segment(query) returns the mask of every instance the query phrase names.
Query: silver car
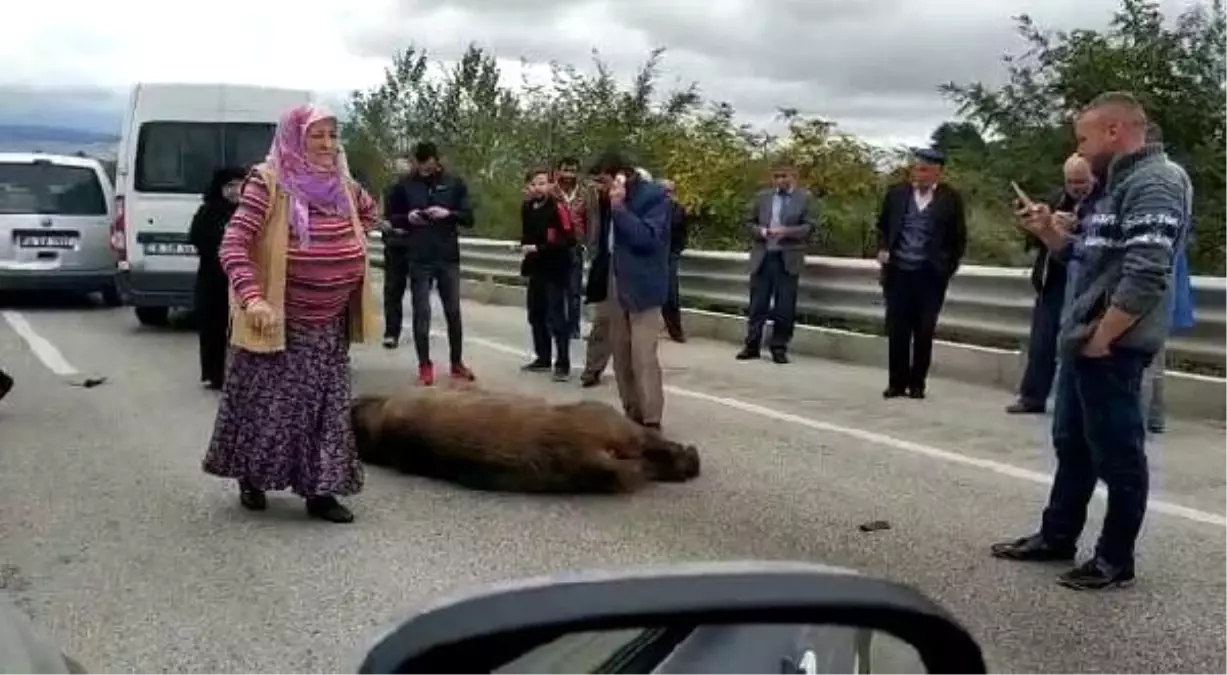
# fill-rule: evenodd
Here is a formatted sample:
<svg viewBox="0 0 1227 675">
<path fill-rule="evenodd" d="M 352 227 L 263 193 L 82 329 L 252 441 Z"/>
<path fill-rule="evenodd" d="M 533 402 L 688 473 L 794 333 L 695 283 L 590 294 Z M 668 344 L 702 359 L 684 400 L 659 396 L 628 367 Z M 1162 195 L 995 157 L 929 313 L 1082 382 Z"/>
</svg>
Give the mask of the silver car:
<svg viewBox="0 0 1227 675">
<path fill-rule="evenodd" d="M 117 257 L 110 244 L 113 215 L 114 188 L 101 163 L 94 158 L 36 153 L 0 153 L 0 290 L 55 290 L 82 293 L 99 292 L 108 305 L 116 306 L 122 303 L 116 286 Z"/>
</svg>

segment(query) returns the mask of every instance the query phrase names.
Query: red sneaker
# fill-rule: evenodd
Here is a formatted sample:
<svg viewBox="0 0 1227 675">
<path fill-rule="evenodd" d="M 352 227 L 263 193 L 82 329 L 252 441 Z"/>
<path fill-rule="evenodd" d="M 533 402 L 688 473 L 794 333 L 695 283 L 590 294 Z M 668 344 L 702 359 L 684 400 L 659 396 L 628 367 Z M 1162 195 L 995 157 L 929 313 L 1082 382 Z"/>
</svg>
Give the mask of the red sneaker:
<svg viewBox="0 0 1227 675">
<path fill-rule="evenodd" d="M 419 366 L 418 373 L 418 382 L 423 386 L 432 386 L 435 381 L 435 376 L 434 369 L 432 364 L 424 364 Z"/>
<path fill-rule="evenodd" d="M 472 370 L 462 363 L 452 365 L 450 373 L 452 379 L 470 382 L 475 381 L 476 377 Z"/>
</svg>

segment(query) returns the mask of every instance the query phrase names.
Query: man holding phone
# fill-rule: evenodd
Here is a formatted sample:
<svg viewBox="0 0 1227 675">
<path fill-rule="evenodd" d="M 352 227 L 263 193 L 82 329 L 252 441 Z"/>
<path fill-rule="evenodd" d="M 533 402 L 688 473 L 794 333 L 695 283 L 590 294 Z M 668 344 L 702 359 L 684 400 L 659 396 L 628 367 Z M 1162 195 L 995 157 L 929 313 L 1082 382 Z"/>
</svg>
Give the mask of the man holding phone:
<svg viewBox="0 0 1227 675">
<path fill-rule="evenodd" d="M 1141 402 L 1142 375 L 1168 337 L 1171 296 L 1169 289 L 1173 251 L 1188 221 L 1188 178 L 1172 165 L 1160 143 L 1146 143 L 1147 115 L 1131 94 L 1114 92 L 1100 95 L 1083 110 L 1075 123 L 1078 151 L 1105 180 L 1104 197 L 1083 224 L 1080 271 L 1070 277 L 1071 288 L 1062 317 L 1058 347 L 1060 356 L 1052 433 L 1057 465 L 1048 502 L 1037 533 L 992 545 L 994 557 L 1023 561 L 1073 561 L 1097 481 L 1102 479 L 1108 490 L 1107 509 L 1093 557 L 1060 577 L 1059 584 L 1082 591 L 1129 585 L 1135 580 L 1135 545 L 1147 509 L 1149 470 L 1145 450 L 1146 431 Z M 1046 204 L 1028 204 L 1018 213 L 1024 228 L 1041 240 L 1054 255 L 1068 256 L 1072 240 Z"/>
<path fill-rule="evenodd" d="M 1057 365 L 1057 338 L 1067 285 L 1067 271 L 1064 261 L 1056 260 L 1036 237 L 1030 234 L 1027 238 L 1027 248 L 1038 248 L 1031 274 L 1031 281 L 1036 292 L 1027 347 L 1027 361 L 1016 402 L 1006 408 L 1009 414 L 1041 414 L 1046 411 L 1047 400 L 1053 386 Z M 1050 203 L 1053 213 L 1071 216 L 1075 224 L 1066 224 L 1067 229 L 1076 229 L 1076 223 L 1094 201 L 1091 197 L 1097 183 L 1089 163 L 1076 153 L 1068 158 L 1063 167 L 1064 187 Z M 1020 195 L 1019 208 L 1023 204 Z"/>
<path fill-rule="evenodd" d="M 474 223 L 466 183 L 446 170 L 440 163 L 438 148 L 432 142 L 419 142 L 413 150 L 414 169 L 390 188 L 385 201 L 385 216 L 403 243 L 411 296 L 413 337 L 419 365 L 419 383 L 428 386 L 434 383 L 435 373 L 430 354 L 431 305 L 429 295 L 432 286 L 436 287 L 443 306 L 448 336 L 452 379 L 471 381 L 475 376 L 462 360 L 463 336 L 460 311 L 459 228 L 470 229 Z"/>
</svg>

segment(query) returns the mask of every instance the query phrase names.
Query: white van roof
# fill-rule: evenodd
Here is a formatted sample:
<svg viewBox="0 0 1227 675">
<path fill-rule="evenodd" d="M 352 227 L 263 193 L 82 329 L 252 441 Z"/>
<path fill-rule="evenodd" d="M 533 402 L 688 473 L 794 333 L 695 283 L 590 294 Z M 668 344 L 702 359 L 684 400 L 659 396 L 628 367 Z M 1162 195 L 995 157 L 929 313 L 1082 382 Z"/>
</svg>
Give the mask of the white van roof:
<svg viewBox="0 0 1227 675">
<path fill-rule="evenodd" d="M 49 161 L 59 165 L 96 169 L 102 170 L 102 164 L 98 159 L 87 156 L 68 155 L 33 152 L 0 152 L 0 163 L 19 164 L 33 163 L 39 160 Z"/>
</svg>

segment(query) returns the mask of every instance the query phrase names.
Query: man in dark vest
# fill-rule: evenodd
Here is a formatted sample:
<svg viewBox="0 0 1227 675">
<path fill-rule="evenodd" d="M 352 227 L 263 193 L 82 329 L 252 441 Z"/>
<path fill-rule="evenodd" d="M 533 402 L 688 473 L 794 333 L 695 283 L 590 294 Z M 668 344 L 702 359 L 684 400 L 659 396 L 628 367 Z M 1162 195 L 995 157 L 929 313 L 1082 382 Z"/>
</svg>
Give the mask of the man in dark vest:
<svg viewBox="0 0 1227 675">
<path fill-rule="evenodd" d="M 930 149 L 917 149 L 909 173 L 910 180 L 891 187 L 885 196 L 878 218 L 878 259 L 886 308 L 885 321 L 889 345 L 889 381 L 883 397 L 895 398 L 905 395 L 915 399 L 924 399 L 936 327 L 949 282 L 957 270 L 965 251 L 967 238 L 964 203 L 959 193 L 941 181 L 945 160 L 941 153 Z"/>
</svg>

